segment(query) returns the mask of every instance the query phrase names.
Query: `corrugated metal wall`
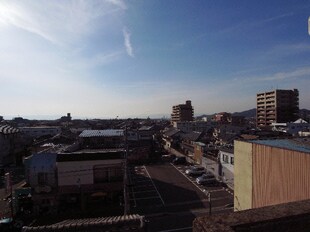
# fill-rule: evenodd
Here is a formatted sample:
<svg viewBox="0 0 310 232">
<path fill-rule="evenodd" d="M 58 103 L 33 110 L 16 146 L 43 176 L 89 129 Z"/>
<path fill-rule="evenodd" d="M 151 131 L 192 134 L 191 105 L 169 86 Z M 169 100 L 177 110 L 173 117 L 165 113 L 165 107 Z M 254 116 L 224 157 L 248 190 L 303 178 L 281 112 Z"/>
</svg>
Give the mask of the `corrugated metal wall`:
<svg viewBox="0 0 310 232">
<path fill-rule="evenodd" d="M 253 143 L 253 190 L 252 206 L 253 208 L 277 204 L 294 201 L 302 200 L 310 198 L 310 154 L 261 145 L 255 144 Z"/>
</svg>

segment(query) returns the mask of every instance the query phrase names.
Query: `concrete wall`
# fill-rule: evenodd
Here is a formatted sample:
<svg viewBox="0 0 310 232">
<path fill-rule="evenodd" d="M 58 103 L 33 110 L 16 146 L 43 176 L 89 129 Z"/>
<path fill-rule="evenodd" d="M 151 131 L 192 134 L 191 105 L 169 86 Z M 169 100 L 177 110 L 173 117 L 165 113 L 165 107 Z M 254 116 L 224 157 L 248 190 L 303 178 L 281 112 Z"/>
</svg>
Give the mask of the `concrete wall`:
<svg viewBox="0 0 310 232">
<path fill-rule="evenodd" d="M 248 209 L 252 208 L 252 189 L 253 191 L 252 182 L 252 144 L 247 142 L 235 141 L 234 148 L 234 210 L 237 211 Z"/>
</svg>

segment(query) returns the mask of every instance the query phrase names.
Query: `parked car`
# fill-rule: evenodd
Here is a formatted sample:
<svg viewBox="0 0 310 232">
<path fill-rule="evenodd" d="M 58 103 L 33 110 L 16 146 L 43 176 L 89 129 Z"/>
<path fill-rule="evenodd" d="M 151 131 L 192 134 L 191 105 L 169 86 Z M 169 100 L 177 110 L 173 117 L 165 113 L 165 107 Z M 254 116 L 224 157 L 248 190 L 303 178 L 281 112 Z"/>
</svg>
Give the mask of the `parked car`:
<svg viewBox="0 0 310 232">
<path fill-rule="evenodd" d="M 187 163 L 186 158 L 187 157 L 177 157 L 171 162 L 174 164 L 186 164 Z"/>
<path fill-rule="evenodd" d="M 215 183 L 216 181 L 216 180 L 213 174 L 211 173 L 206 173 L 196 178 L 196 182 L 199 184 L 208 184 Z"/>
<path fill-rule="evenodd" d="M 201 175 L 205 173 L 205 169 L 203 167 L 197 166 L 192 166 L 184 172 L 188 175 Z"/>
</svg>

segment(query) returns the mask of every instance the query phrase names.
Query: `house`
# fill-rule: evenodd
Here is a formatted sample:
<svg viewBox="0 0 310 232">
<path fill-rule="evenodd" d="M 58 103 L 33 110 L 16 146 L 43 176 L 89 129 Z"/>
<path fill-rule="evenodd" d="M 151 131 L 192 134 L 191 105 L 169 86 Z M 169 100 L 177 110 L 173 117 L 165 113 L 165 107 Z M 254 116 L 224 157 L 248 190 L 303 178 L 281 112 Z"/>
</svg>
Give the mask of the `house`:
<svg viewBox="0 0 310 232">
<path fill-rule="evenodd" d="M 99 195 L 111 201 L 119 201 L 119 197 L 122 196 L 124 188 L 124 175 L 125 167 L 124 150 L 120 149 L 110 150 L 82 150 L 70 153 L 62 153 L 58 154 L 57 159 L 58 192 L 58 195 L 61 207 L 65 207 L 69 204 L 73 203 L 83 209 L 88 205 L 91 205 L 94 197 Z"/>
<path fill-rule="evenodd" d="M 243 210 L 290 202 L 310 199 L 310 138 L 287 138 L 285 139 L 270 139 L 258 140 L 240 141 L 236 140 L 234 148 L 234 203 L 235 211 Z"/>
<path fill-rule="evenodd" d="M 294 136 L 298 135 L 299 132 L 305 131 L 310 129 L 310 124 L 306 121 L 302 119 L 299 119 L 293 122 L 283 123 L 273 123 L 271 124 L 272 128 L 273 131 L 277 131 L 284 132 L 290 134 Z"/>
<path fill-rule="evenodd" d="M 19 130 L 27 136 L 31 138 L 39 138 L 45 136 L 54 136 L 61 133 L 61 129 L 60 127 L 42 126 L 37 126 L 33 127 L 19 127 Z"/>
<path fill-rule="evenodd" d="M 138 129 L 139 140 L 153 141 L 151 140 L 153 140 L 154 130 L 154 126 L 143 126 Z"/>
<path fill-rule="evenodd" d="M 105 130 L 84 130 L 79 136 L 82 148 L 93 149 L 109 149 L 125 147 L 124 146 L 125 139 L 124 134 L 124 130 L 118 129 L 109 129 Z"/>
<path fill-rule="evenodd" d="M 178 145 L 180 140 L 180 134 L 182 134 L 182 132 L 178 129 L 171 127 L 173 128 L 169 128 L 164 131 L 163 130 L 163 135 L 162 137 L 164 145 L 165 148 L 168 149 L 174 147 Z"/>
<path fill-rule="evenodd" d="M 8 125 L 0 125 L 0 164 L 4 165 L 13 164 L 19 164 L 22 162 L 22 158 L 25 154 L 25 146 L 26 142 L 23 138 L 21 134 L 19 129 Z"/>
<path fill-rule="evenodd" d="M 232 189 L 234 188 L 234 150 L 232 146 L 228 147 L 219 147 L 219 157 L 220 165 L 219 174 L 223 183 L 228 184 L 226 185 Z"/>
<path fill-rule="evenodd" d="M 33 204 L 34 204 L 34 212 L 38 214 L 42 212 L 46 212 L 56 210 L 58 205 L 57 194 L 58 190 L 57 179 L 57 170 L 56 163 L 57 153 L 38 153 L 30 156 L 25 159 L 25 172 L 26 182 L 31 188 Z"/>
<path fill-rule="evenodd" d="M 202 132 L 207 131 L 208 131 L 213 128 L 213 126 L 211 122 L 201 121 L 175 121 L 177 122 L 173 122 L 173 127 L 182 131 L 183 132 L 188 133 L 194 131 Z"/>
<path fill-rule="evenodd" d="M 245 131 L 247 128 L 243 126 L 237 126 L 226 124 L 225 125 L 221 125 L 215 128 L 214 127 L 213 136 L 216 141 L 216 144 L 221 146 L 224 145 L 232 145 L 234 140 L 240 136 L 238 135 L 241 135 L 243 131 Z"/>
<path fill-rule="evenodd" d="M 196 142 L 199 142 L 199 138 L 200 139 L 203 137 L 204 133 L 202 132 L 191 132 L 187 133 L 184 133 L 180 135 L 181 140 L 180 147 L 180 148 L 184 154 L 188 156 L 192 159 L 194 159 L 194 147 Z"/>
</svg>

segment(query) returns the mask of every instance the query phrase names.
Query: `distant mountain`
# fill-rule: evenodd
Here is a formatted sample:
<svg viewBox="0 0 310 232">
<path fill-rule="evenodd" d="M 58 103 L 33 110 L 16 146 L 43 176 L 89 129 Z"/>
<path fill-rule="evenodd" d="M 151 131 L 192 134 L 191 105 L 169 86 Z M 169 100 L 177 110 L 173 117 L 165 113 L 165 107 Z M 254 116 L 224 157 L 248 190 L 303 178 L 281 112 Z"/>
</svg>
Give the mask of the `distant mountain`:
<svg viewBox="0 0 310 232">
<path fill-rule="evenodd" d="M 244 116 L 246 118 L 256 117 L 256 108 L 252 108 L 254 109 L 247 110 L 245 111 L 232 113 L 233 116 Z"/>
<path fill-rule="evenodd" d="M 254 109 L 247 110 L 245 111 L 232 113 L 233 116 L 244 116 L 246 118 L 256 117 L 256 108 L 252 108 Z M 300 117 L 304 119 L 305 120 L 309 121 L 310 117 L 310 110 L 306 109 L 300 109 L 299 112 Z M 207 116 L 208 120 L 212 118 L 215 114 L 207 115 L 206 114 L 202 115 L 195 118 L 200 119 Z"/>
</svg>

